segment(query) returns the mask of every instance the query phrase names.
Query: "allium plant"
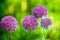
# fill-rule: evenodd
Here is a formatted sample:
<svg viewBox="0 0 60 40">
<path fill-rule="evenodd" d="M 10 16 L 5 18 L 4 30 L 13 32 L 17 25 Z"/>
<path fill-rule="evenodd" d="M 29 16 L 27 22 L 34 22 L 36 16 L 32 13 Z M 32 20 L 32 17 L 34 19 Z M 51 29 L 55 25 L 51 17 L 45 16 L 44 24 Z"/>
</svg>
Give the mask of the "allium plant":
<svg viewBox="0 0 60 40">
<path fill-rule="evenodd" d="M 46 28 L 52 24 L 51 20 L 48 18 L 43 18 L 41 21 L 41 26 Z"/>
<path fill-rule="evenodd" d="M 38 5 L 35 7 L 34 7 L 33 11 L 33 15 L 37 18 L 44 16 L 48 15 L 47 14 L 47 10 L 44 6 Z"/>
<path fill-rule="evenodd" d="M 38 23 L 35 17 L 31 15 L 27 16 L 26 15 L 23 19 L 22 23 L 24 28 L 30 31 L 36 28 L 36 27 Z"/>
<path fill-rule="evenodd" d="M 11 16 L 6 16 L 4 17 L 3 17 L 1 21 L 1 25 L 4 30 L 11 31 L 15 30 L 18 24 L 18 23 L 15 17 Z"/>
<path fill-rule="evenodd" d="M 41 25 L 43 28 L 44 39 L 46 36 L 45 37 L 45 32 L 44 28 L 46 28 L 48 31 L 49 34 L 48 25 L 49 27 L 52 23 L 51 19 L 47 18 L 43 18 L 41 21 Z"/>
</svg>

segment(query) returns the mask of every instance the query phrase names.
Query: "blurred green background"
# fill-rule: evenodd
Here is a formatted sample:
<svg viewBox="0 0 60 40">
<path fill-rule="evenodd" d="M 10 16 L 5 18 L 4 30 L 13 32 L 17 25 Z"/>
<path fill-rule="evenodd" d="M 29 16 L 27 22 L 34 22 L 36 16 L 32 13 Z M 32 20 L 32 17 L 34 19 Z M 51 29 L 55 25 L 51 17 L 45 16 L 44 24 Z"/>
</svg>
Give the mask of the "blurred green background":
<svg viewBox="0 0 60 40">
<path fill-rule="evenodd" d="M 10 35 L 11 40 L 60 40 L 60 0 L 0 0 L 0 22 L 1 20 L 4 16 L 11 15 L 15 17 L 16 17 L 16 18 L 18 22 L 18 26 L 16 30 L 17 31 L 14 31 L 10 32 L 9 36 Z M 43 29 L 40 25 L 40 24 L 36 27 L 38 28 L 34 28 L 36 29 L 30 32 L 24 29 L 22 25 L 22 20 L 24 17 L 25 16 L 32 14 L 32 12 L 33 8 L 37 5 L 42 5 L 46 7 L 48 11 L 48 19 L 49 17 L 52 21 L 52 25 L 51 26 L 50 25 L 48 29 L 44 29 L 44 32 Z M 8 40 L 7 34 L 9 34 L 5 31 L 0 27 L 0 40 Z M 39 19 L 38 18 L 38 20 L 39 20 Z"/>
</svg>

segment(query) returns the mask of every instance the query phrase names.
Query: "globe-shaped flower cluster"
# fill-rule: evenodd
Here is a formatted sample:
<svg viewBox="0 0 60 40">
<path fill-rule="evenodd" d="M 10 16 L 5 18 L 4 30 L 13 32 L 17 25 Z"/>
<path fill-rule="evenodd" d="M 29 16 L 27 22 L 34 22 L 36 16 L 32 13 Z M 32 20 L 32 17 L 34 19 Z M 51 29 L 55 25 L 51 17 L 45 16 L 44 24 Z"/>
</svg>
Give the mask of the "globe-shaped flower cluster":
<svg viewBox="0 0 60 40">
<path fill-rule="evenodd" d="M 15 30 L 18 24 L 18 23 L 15 17 L 11 16 L 6 16 L 2 18 L 1 23 L 2 28 L 8 31 L 10 31 Z"/>
<path fill-rule="evenodd" d="M 48 15 L 47 14 L 47 9 L 43 6 L 39 5 L 35 7 L 34 6 L 33 13 L 36 18 L 38 18 L 44 16 Z"/>
<path fill-rule="evenodd" d="M 34 30 L 32 29 L 36 28 L 37 24 L 38 24 L 36 18 L 34 16 L 30 15 L 29 16 L 25 16 L 22 23 L 23 23 L 23 27 L 28 30 Z"/>
<path fill-rule="evenodd" d="M 41 26 L 47 28 L 48 26 L 52 24 L 50 19 L 49 18 L 45 18 L 41 20 Z"/>
</svg>

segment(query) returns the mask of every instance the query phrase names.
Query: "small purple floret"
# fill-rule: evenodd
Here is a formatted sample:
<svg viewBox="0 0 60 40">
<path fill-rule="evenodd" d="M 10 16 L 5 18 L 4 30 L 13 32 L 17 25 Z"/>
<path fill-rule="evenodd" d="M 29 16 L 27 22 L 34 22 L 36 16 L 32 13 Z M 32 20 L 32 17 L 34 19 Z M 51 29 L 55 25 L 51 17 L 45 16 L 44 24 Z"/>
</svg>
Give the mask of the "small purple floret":
<svg viewBox="0 0 60 40">
<path fill-rule="evenodd" d="M 51 21 L 49 18 L 45 18 L 41 20 L 41 26 L 46 28 L 53 23 Z"/>
<path fill-rule="evenodd" d="M 18 24 L 18 23 L 15 17 L 11 16 L 4 16 L 6 17 L 2 18 L 1 23 L 2 28 L 3 28 L 8 31 L 10 31 L 15 30 Z"/>
<path fill-rule="evenodd" d="M 35 7 L 34 6 L 33 13 L 36 18 L 38 18 L 44 16 L 48 15 L 47 14 L 47 9 L 44 7 L 40 5 L 39 5 Z"/>
<path fill-rule="evenodd" d="M 24 28 L 28 30 L 32 30 L 36 28 L 37 24 L 38 24 L 36 18 L 34 16 L 30 15 L 29 16 L 25 16 L 22 22 Z"/>
</svg>

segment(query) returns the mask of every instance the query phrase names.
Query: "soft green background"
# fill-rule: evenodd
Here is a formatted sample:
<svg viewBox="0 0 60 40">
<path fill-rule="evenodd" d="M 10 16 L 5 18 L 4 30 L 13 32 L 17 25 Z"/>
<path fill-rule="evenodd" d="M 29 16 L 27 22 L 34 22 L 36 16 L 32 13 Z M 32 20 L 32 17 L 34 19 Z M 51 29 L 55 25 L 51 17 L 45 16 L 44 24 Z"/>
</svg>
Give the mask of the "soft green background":
<svg viewBox="0 0 60 40">
<path fill-rule="evenodd" d="M 60 40 L 60 0 L 0 0 L 0 22 L 2 18 L 7 15 L 11 15 L 15 17 L 16 17 L 16 18 L 18 22 L 18 26 L 16 30 L 17 31 L 13 31 L 9 33 L 9 37 L 8 38 L 8 33 L 0 27 L 0 40 L 8 40 L 10 37 L 10 40 Z M 24 29 L 22 25 L 22 20 L 25 16 L 33 14 L 32 13 L 33 8 L 37 5 L 42 5 L 46 7 L 48 11 L 48 19 L 49 17 L 52 21 L 52 25 L 50 25 L 48 29 L 44 29 L 44 32 L 43 29 L 40 25 L 40 24 L 36 27 L 38 28 L 34 28 L 36 29 L 30 32 Z M 38 18 L 38 20 L 39 20 L 39 19 Z"/>
</svg>

